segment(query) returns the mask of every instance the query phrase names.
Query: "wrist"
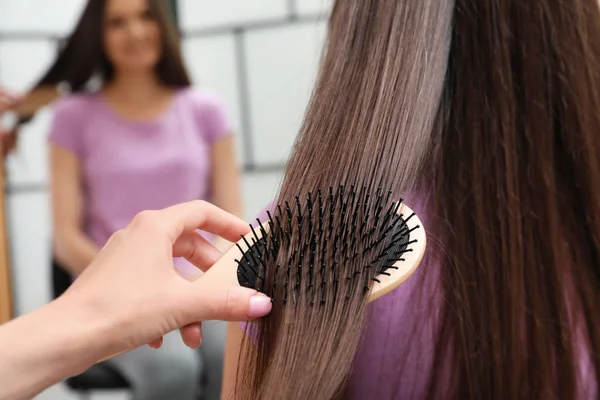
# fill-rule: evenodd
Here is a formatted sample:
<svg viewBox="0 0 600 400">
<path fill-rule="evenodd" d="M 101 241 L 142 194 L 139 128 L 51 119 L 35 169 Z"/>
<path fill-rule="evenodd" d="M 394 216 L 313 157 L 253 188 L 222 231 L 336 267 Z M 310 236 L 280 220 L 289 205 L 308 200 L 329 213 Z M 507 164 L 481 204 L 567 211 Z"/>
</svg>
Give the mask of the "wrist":
<svg viewBox="0 0 600 400">
<path fill-rule="evenodd" d="M 127 345 L 122 342 L 121 338 L 118 334 L 126 323 L 122 315 L 112 312 L 100 302 L 92 298 L 80 298 L 78 294 L 67 293 L 48 306 L 53 308 L 52 313 L 62 316 L 62 320 L 71 327 L 70 332 L 64 334 L 69 342 L 63 344 L 79 363 L 76 367 L 83 370 L 105 358 L 112 356 L 127 349 Z"/>
<path fill-rule="evenodd" d="M 66 377 L 75 375 L 82 372 L 100 359 L 106 353 L 108 340 L 104 338 L 106 330 L 105 324 L 97 322 L 86 306 L 80 306 L 69 299 L 61 298 L 37 310 L 13 320 L 0 328 L 0 370 L 2 385 L 0 385 L 0 399 L 18 399 L 31 398 L 44 389 L 60 381 Z"/>
<path fill-rule="evenodd" d="M 46 315 L 42 316 L 50 327 L 47 331 L 45 342 L 49 346 L 55 346 L 63 355 L 57 362 L 61 368 L 61 373 L 72 375 L 80 373 L 91 366 L 101 358 L 104 351 L 105 344 L 104 331 L 100 324 L 95 318 L 90 309 L 84 304 L 72 302 L 68 297 L 61 297 L 44 307 L 41 311 Z"/>
</svg>

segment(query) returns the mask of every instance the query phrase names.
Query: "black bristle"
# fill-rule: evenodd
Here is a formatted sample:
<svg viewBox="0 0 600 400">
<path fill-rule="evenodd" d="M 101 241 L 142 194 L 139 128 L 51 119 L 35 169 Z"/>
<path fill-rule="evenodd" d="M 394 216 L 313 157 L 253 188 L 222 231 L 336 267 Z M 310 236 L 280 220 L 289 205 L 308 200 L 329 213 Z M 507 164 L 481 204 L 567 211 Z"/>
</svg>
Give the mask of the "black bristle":
<svg viewBox="0 0 600 400">
<path fill-rule="evenodd" d="M 319 237 L 323 237 L 323 225 L 324 213 L 322 201 L 322 196 L 321 189 L 318 189 L 318 202 L 319 222 Z"/>
<path fill-rule="evenodd" d="M 296 202 L 297 210 L 298 211 L 297 218 L 298 223 L 301 223 L 303 219 L 302 217 L 302 213 L 300 201 L 298 196 L 295 197 Z"/>
<path fill-rule="evenodd" d="M 330 196 L 329 205 L 330 212 L 329 219 L 329 230 L 328 234 L 330 238 L 333 232 L 333 226 L 334 216 L 335 204 L 333 192 L 333 188 L 331 185 L 329 188 L 329 198 Z"/>
<path fill-rule="evenodd" d="M 261 232 L 261 236 L 263 239 L 267 237 L 267 235 L 266 230 L 265 230 L 263 225 L 260 219 L 257 218 L 256 221 L 257 221 Z"/>
<path fill-rule="evenodd" d="M 278 262 L 275 269 L 273 283 L 273 292 L 271 293 L 276 293 L 277 283 L 277 278 L 280 267 L 280 263 Z"/>
<path fill-rule="evenodd" d="M 266 213 L 268 217 L 267 225 L 268 224 L 271 235 L 268 235 L 265 231 L 263 234 L 265 238 L 268 237 L 271 239 L 271 251 L 270 253 L 271 257 L 275 257 L 278 252 L 279 246 L 278 239 L 283 232 L 276 230 L 275 223 L 271 214 L 267 209 Z M 259 222 L 260 224 L 260 219 Z"/>
<path fill-rule="evenodd" d="M 283 212 L 281 208 L 281 205 L 278 204 L 277 207 L 278 215 L 276 215 L 276 219 L 282 232 L 284 231 L 283 225 L 281 223 L 280 218 L 282 218 L 284 217 Z"/>
<path fill-rule="evenodd" d="M 394 208 L 395 210 L 396 205 L 395 203 L 391 203 L 389 207 L 387 212 L 385 213 L 384 218 L 380 226 L 381 227 L 386 228 L 390 218 L 392 218 L 394 214 L 393 213 Z"/>
<path fill-rule="evenodd" d="M 242 255 L 242 260 L 240 260 L 240 263 L 243 263 L 245 271 L 249 271 L 255 276 L 259 276 L 258 265 L 252 258 L 251 260 L 248 254 L 253 252 L 244 251 L 238 243 L 236 243 L 236 245 L 240 251 Z"/>
<path fill-rule="evenodd" d="M 288 230 L 291 236 L 292 232 L 292 212 L 289 204 L 287 201 L 285 202 L 286 208 L 287 217 L 288 223 Z"/>
<path fill-rule="evenodd" d="M 355 227 L 356 222 L 358 215 L 358 214 L 360 207 L 360 201 L 355 205 L 356 206 L 352 205 L 352 209 L 354 210 L 352 214 L 352 219 L 351 226 L 354 227 Z"/>
<path fill-rule="evenodd" d="M 403 216 L 401 213 L 400 215 L 396 214 L 396 213 L 402 203 L 399 202 L 396 207 L 390 221 L 388 221 L 389 223 L 385 228 L 385 229 L 381 235 L 385 236 L 395 227 L 398 222 L 403 220 Z"/>
<path fill-rule="evenodd" d="M 312 286 L 314 277 L 313 278 L 314 272 L 315 252 L 313 249 L 310 254 L 311 254 L 309 263 L 308 276 L 309 274 L 308 281 L 310 286 Z"/>
<path fill-rule="evenodd" d="M 259 242 L 260 240 L 259 236 L 257 234 L 253 225 L 250 225 L 252 233 L 253 233 L 254 238 L 256 242 Z"/>
<path fill-rule="evenodd" d="M 370 198 L 370 194 L 368 193 L 367 193 L 364 204 L 363 211 L 363 215 L 366 215 L 367 213 Z"/>
<path fill-rule="evenodd" d="M 274 221 L 272 216 L 269 210 L 267 210 L 266 213 L 268 217 L 268 224 L 271 232 L 273 232 L 275 229 Z"/>
<path fill-rule="evenodd" d="M 381 187 L 378 187 L 377 192 L 377 199 L 374 208 L 376 211 L 375 217 L 378 218 L 379 216 L 380 210 L 380 206 L 382 198 Z"/>
<path fill-rule="evenodd" d="M 311 237 L 313 232 L 313 214 L 312 216 L 313 210 L 313 206 L 311 197 L 311 193 L 309 191 L 307 198 L 307 203 L 308 213 L 307 217 L 308 221 L 308 236 Z"/>
<path fill-rule="evenodd" d="M 334 261 L 337 260 L 336 256 L 338 252 L 338 243 L 340 238 L 339 233 L 336 233 L 334 237 L 332 249 L 333 255 L 333 257 L 332 257 Z"/>
<path fill-rule="evenodd" d="M 393 191 L 390 189 L 387 194 L 385 201 L 387 203 L 389 203 L 392 195 Z"/>
<path fill-rule="evenodd" d="M 244 254 L 249 254 L 250 259 L 253 261 L 255 266 L 259 266 L 257 265 L 259 264 L 255 258 L 253 249 L 252 247 L 245 237 L 245 236 L 242 235 L 241 237 L 248 248 L 248 251 Z"/>
<path fill-rule="evenodd" d="M 287 235 L 288 232 L 285 230 L 284 229 L 281 223 L 279 216 L 277 216 L 275 217 L 277 224 L 278 228 L 281 233 Z"/>
</svg>

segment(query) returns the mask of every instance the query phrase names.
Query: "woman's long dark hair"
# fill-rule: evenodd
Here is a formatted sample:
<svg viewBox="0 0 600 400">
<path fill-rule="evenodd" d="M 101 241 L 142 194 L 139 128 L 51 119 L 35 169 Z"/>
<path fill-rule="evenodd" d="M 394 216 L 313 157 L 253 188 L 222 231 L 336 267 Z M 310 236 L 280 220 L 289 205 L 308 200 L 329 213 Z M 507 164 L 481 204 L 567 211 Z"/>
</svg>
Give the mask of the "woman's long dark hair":
<svg viewBox="0 0 600 400">
<path fill-rule="evenodd" d="M 434 232 L 450 253 L 445 264 L 443 312 L 434 365 L 444 365 L 449 359 L 454 377 L 449 383 L 451 398 L 556 399 L 588 398 L 582 388 L 600 383 L 600 81 L 600 14 L 597 0 L 486 0 L 456 0 L 453 33 L 444 99 L 443 130 L 432 135 L 433 152 L 428 183 L 432 190 Z M 444 395 L 437 369 L 433 374 L 430 394 L 435 398 Z M 583 382 L 582 363 L 592 363 L 587 382 Z"/>
<path fill-rule="evenodd" d="M 444 245 L 439 283 L 443 296 L 436 309 L 435 353 L 425 397 L 436 399 L 589 399 L 600 381 L 600 16 L 597 0 L 335 0 L 329 27 L 329 38 L 316 88 L 283 181 L 279 202 L 289 201 L 324 186 L 350 182 L 358 186 L 391 186 L 401 194 L 416 190 L 429 200 L 427 208 L 430 235 Z M 283 305 L 276 303 L 281 293 L 275 293 L 273 313 L 256 324 L 256 344 L 246 341 L 242 347 L 235 399 L 332 399 L 342 397 L 365 315 L 366 296 L 316 309 L 302 303 Z M 419 339 L 415 336 L 398 338 L 389 348 L 402 364 L 404 351 Z M 265 282 L 280 278 L 274 262 L 267 270 Z M 286 261 L 291 255 L 284 252 L 276 262 Z M 589 362 L 588 381 L 582 365 Z"/>
<path fill-rule="evenodd" d="M 71 92 L 78 92 L 83 90 L 92 77 L 97 76 L 105 82 L 110 81 L 114 74 L 114 70 L 105 53 L 102 34 L 105 14 L 106 0 L 89 0 L 76 26 L 56 60 L 35 86 L 48 85 L 55 85 L 61 83 L 67 83 Z M 185 87 L 190 85 L 190 79 L 184 64 L 180 50 L 178 37 L 165 4 L 165 0 L 147 0 L 150 12 L 158 24 L 161 33 L 162 49 L 162 54 L 156 66 L 156 73 L 161 82 L 168 86 L 175 87 Z"/>
</svg>

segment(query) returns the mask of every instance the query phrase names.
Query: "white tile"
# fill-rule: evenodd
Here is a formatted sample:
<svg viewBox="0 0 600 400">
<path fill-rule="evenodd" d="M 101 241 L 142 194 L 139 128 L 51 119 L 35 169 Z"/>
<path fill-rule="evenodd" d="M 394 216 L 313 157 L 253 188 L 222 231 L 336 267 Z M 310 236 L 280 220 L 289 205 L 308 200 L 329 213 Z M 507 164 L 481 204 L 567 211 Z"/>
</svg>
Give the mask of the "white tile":
<svg viewBox="0 0 600 400">
<path fill-rule="evenodd" d="M 29 312 L 45 304 L 51 299 L 50 268 L 51 234 L 51 220 L 49 198 L 46 192 L 26 193 L 10 194 L 7 199 L 8 230 L 13 288 L 13 294 L 18 315 Z"/>
<path fill-rule="evenodd" d="M 25 32 L 38 32 L 64 35 L 68 33 L 73 29 L 86 2 L 86 0 L 0 0 L 0 32 L 8 32 L 12 31 Z"/>
<path fill-rule="evenodd" d="M 275 199 L 279 190 L 283 174 L 283 171 L 279 172 L 267 172 L 248 173 L 244 174 L 242 182 L 243 186 L 243 196 L 245 216 L 247 221 L 253 221 L 259 213 Z"/>
<path fill-rule="evenodd" d="M 284 161 L 288 155 L 301 123 L 315 80 L 325 33 L 325 24 L 321 22 L 295 25 L 274 29 L 267 29 L 250 33 L 246 37 L 248 60 L 250 103 L 254 152 L 256 163 L 279 163 Z"/>
<path fill-rule="evenodd" d="M 203 38 L 189 38 L 182 41 L 182 49 L 186 63 L 195 85 L 200 89 L 208 90 L 218 95 L 224 102 L 234 126 L 238 156 L 242 159 L 241 127 L 242 127 L 239 102 L 237 63 L 235 53 L 234 35 L 222 35 Z"/>
<path fill-rule="evenodd" d="M 332 4 L 333 0 L 296 0 L 295 4 L 296 10 L 299 14 L 324 14 L 330 11 Z"/>
<path fill-rule="evenodd" d="M 179 17 L 181 26 L 183 30 L 201 29 L 223 25 L 227 25 L 238 24 L 284 17 L 287 11 L 286 0 L 179 0 Z"/>
<path fill-rule="evenodd" d="M 47 69 L 56 56 L 56 43 L 48 40 L 38 41 L 14 40 L 1 40 L 0 45 L 0 85 L 19 93 L 24 93 L 34 84 Z M 37 183 L 45 181 L 47 176 L 46 136 L 50 119 L 48 110 L 39 112 L 34 121 L 22 128 L 17 150 L 7 159 L 7 171 L 9 183 Z"/>
<path fill-rule="evenodd" d="M 54 41 L 48 40 L 0 40 L 0 84 L 6 88 L 18 91 L 22 91 L 27 89 L 37 81 L 41 76 L 47 70 L 57 54 L 57 47 Z"/>
<path fill-rule="evenodd" d="M 27 184 L 42 184 L 48 181 L 49 172 L 47 138 L 51 117 L 51 112 L 48 107 L 39 111 L 34 119 L 20 130 L 17 148 L 7 157 L 6 164 L 7 179 L 11 186 Z"/>
</svg>

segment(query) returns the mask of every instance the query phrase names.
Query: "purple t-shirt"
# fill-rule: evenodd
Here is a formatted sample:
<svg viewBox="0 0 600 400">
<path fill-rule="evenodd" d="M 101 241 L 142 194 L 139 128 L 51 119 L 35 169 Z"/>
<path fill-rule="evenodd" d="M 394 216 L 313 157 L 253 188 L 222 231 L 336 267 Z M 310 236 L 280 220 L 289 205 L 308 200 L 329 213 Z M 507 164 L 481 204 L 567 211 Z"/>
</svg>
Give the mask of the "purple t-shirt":
<svg viewBox="0 0 600 400">
<path fill-rule="evenodd" d="M 159 209 L 183 202 L 199 199 L 210 199 L 210 148 L 215 141 L 231 133 L 231 125 L 223 106 L 217 98 L 210 94 L 190 88 L 184 88 L 176 92 L 168 109 L 160 115 L 150 120 L 140 121 L 128 119 L 117 114 L 100 93 L 71 95 L 60 99 L 54 105 L 54 115 L 49 137 L 50 142 L 73 153 L 80 161 L 85 202 L 84 209 L 85 231 L 98 246 L 103 246 L 113 233 L 125 227 L 139 211 Z M 193 267 L 183 260 L 176 259 L 177 266 L 185 275 L 185 270 Z"/>
</svg>

